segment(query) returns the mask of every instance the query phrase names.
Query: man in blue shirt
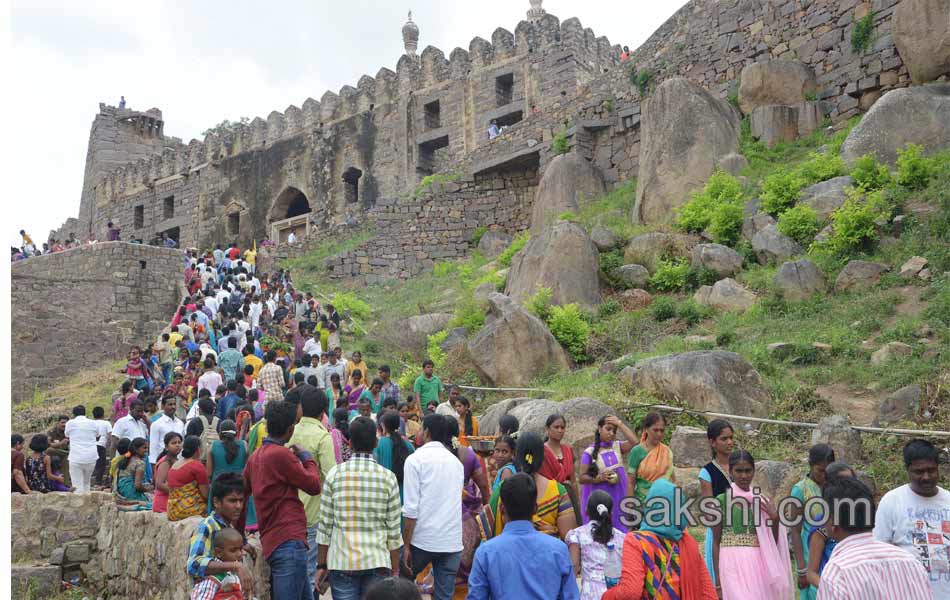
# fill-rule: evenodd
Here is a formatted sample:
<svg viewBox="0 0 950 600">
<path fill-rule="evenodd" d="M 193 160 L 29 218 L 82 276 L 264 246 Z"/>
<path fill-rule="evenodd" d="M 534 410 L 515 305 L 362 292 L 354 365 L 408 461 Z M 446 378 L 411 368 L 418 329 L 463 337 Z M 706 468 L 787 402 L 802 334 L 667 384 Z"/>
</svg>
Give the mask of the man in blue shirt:
<svg viewBox="0 0 950 600">
<path fill-rule="evenodd" d="M 480 545 L 476 551 L 469 579 L 468 600 L 579 600 L 579 593 L 572 563 L 566 545 L 558 539 L 536 531 L 531 520 L 536 510 L 537 489 L 533 477 L 525 473 L 519 473 L 504 481 L 501 487 L 501 502 L 508 522 L 500 535 Z"/>
<path fill-rule="evenodd" d="M 227 394 L 218 401 L 216 414 L 218 419 L 222 421 L 229 418 L 228 413 L 230 410 L 240 404 L 243 400 L 245 395 L 245 391 L 244 387 L 238 384 L 236 380 L 230 378 L 227 382 Z"/>
</svg>

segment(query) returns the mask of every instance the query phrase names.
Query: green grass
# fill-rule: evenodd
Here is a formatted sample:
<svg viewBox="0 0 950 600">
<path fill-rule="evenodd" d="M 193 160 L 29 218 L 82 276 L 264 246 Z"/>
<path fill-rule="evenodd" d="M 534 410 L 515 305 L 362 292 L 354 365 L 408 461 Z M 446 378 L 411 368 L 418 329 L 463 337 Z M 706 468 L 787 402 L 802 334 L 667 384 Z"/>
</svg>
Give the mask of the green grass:
<svg viewBox="0 0 950 600">
<path fill-rule="evenodd" d="M 627 241 L 635 236 L 653 230 L 647 226 L 633 224 L 631 215 L 635 199 L 636 187 L 636 178 L 627 181 L 609 193 L 581 208 L 580 212 L 577 216 L 577 221 L 588 231 L 599 225 L 608 228 L 623 241 Z"/>
</svg>

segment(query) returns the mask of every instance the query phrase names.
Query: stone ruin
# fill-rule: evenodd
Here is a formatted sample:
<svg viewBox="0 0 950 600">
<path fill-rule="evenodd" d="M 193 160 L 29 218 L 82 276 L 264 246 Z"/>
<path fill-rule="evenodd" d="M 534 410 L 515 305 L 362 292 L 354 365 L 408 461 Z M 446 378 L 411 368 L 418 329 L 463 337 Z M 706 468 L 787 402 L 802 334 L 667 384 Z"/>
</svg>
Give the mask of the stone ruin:
<svg viewBox="0 0 950 600">
<path fill-rule="evenodd" d="M 910 75 L 895 47 L 891 29 L 897 0 L 830 1 L 691 0 L 671 17 L 626 61 L 620 62 L 620 49 L 573 18 L 561 21 L 533 0 L 527 17 L 513 32 L 498 27 L 489 40 L 478 38 L 448 53 L 429 45 L 417 54 L 421 32 L 410 16 L 402 31 L 405 49 L 394 70 L 384 68 L 352 85 L 245 123 L 211 129 L 204 139 L 185 143 L 166 136 L 160 110 L 140 112 L 101 105 L 90 135 L 80 212 L 52 235 L 103 238 L 108 220 L 122 226 L 123 238 L 150 241 L 164 232 L 186 247 L 206 248 L 235 241 L 244 247 L 268 239 L 282 243 L 291 232 L 310 240 L 347 238 L 353 230 L 386 232 L 326 261 L 331 276 L 368 282 L 409 277 L 430 268 L 435 261 L 466 255 L 478 227 L 510 234 L 527 229 L 540 173 L 552 158 L 551 141 L 562 132 L 573 151 L 594 164 L 608 186 L 637 175 L 640 166 L 641 114 L 645 98 L 633 82 L 640 74 L 646 96 L 664 80 L 680 76 L 719 99 L 740 95 L 739 75 L 752 64 L 780 61 L 807 80 L 794 98 L 762 99 L 750 113 L 760 136 L 770 143 L 808 133 L 825 117 L 838 124 L 872 104 L 885 91 L 910 84 Z M 857 22 L 871 14 L 875 38 L 861 53 L 853 51 L 850 39 Z M 302 251 L 284 246 L 269 258 L 282 258 Z M 504 130 L 489 140 L 488 127 L 494 119 Z M 428 175 L 441 175 L 438 185 L 420 186 Z"/>
</svg>

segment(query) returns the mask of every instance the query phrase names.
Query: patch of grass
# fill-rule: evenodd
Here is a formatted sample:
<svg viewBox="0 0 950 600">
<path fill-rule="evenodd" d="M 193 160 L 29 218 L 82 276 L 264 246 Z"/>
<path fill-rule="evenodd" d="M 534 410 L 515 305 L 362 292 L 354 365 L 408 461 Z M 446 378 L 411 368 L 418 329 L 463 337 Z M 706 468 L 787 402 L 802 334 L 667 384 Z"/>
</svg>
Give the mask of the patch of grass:
<svg viewBox="0 0 950 600">
<path fill-rule="evenodd" d="M 409 195 L 413 198 L 417 198 L 429 191 L 432 186 L 437 183 L 446 183 L 455 181 L 461 178 L 461 174 L 457 173 L 434 173 L 424 177 Z"/>
<path fill-rule="evenodd" d="M 648 96 L 653 90 L 655 86 L 655 78 L 653 73 L 647 69 L 642 69 L 638 71 L 630 71 L 630 78 L 632 83 L 638 90 L 641 98 Z"/>
<path fill-rule="evenodd" d="M 863 18 L 855 22 L 851 35 L 851 47 L 853 52 L 858 55 L 862 54 L 870 47 L 873 42 L 874 24 L 874 19 L 875 13 L 870 11 Z"/>
<path fill-rule="evenodd" d="M 472 246 L 477 246 L 484 235 L 488 230 L 488 228 L 484 226 L 478 226 L 473 233 L 472 242 Z"/>
<path fill-rule="evenodd" d="M 560 155 L 568 153 L 570 150 L 570 146 L 567 138 L 567 134 L 566 130 L 562 130 L 555 135 L 552 141 L 551 150 L 554 155 Z"/>
<path fill-rule="evenodd" d="M 496 261 L 499 266 L 503 268 L 510 267 L 513 258 L 527 243 L 530 239 L 530 232 L 526 231 L 517 235 L 506 249 L 497 257 Z"/>
<path fill-rule="evenodd" d="M 647 226 L 632 224 L 631 211 L 635 201 L 636 179 L 632 178 L 624 182 L 618 187 L 600 198 L 581 207 L 577 218 L 583 227 L 589 231 L 599 225 L 609 229 L 620 239 L 621 245 L 635 236 L 650 230 Z"/>
</svg>

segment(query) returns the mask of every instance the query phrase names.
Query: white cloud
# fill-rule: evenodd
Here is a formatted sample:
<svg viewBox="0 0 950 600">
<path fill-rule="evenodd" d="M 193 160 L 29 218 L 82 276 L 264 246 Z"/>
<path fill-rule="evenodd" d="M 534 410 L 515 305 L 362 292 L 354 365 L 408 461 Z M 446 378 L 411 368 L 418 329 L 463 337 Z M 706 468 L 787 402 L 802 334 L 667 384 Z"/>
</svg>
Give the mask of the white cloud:
<svg viewBox="0 0 950 600">
<path fill-rule="evenodd" d="M 374 76 L 381 66 L 393 69 L 403 50 L 400 31 L 409 8 L 421 30 L 420 50 L 431 44 L 449 54 L 456 46 L 466 48 L 475 35 L 488 39 L 499 25 L 512 32 L 529 7 L 528 0 L 411 0 L 403 2 L 289 0 L 283 2 L 158 0 L 148 3 L 108 0 L 76 2 L 44 0 L 14 0 L 12 7 L 12 94 L 8 95 L 13 132 L 12 217 L 6 233 L 12 245 L 19 242 L 18 230 L 25 227 L 37 240 L 78 212 L 89 128 L 100 102 L 116 104 L 121 93 L 133 109 L 162 108 L 166 134 L 180 137 L 186 142 L 222 119 L 261 116 L 288 106 L 356 82 L 362 74 Z M 683 2 L 545 0 L 544 8 L 563 20 L 575 16 L 599 35 L 605 35 L 614 43 L 638 46 L 676 10 Z"/>
</svg>

